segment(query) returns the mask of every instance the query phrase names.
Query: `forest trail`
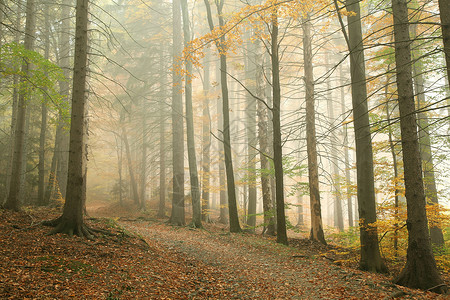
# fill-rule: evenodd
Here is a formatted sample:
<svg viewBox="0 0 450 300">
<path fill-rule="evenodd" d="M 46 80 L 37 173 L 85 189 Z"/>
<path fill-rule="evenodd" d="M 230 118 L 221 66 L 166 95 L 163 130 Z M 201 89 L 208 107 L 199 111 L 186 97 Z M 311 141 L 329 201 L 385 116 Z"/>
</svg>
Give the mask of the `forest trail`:
<svg viewBox="0 0 450 300">
<path fill-rule="evenodd" d="M 193 229 L 188 227 L 173 227 L 163 223 L 143 222 L 122 222 L 121 225 L 128 230 L 138 233 L 150 244 L 169 254 L 175 262 L 187 265 L 193 269 L 207 268 L 206 276 L 211 275 L 215 277 L 198 278 L 195 288 L 186 298 L 208 298 L 208 295 L 216 294 L 213 290 L 222 289 L 224 293 L 218 298 L 225 299 L 381 299 L 402 295 L 404 290 L 406 298 L 414 298 L 418 299 L 435 297 L 431 294 L 419 294 L 391 284 L 388 277 L 373 274 L 339 266 L 332 263 L 324 256 L 304 252 L 299 249 L 278 244 L 271 239 L 249 234 L 230 234 L 225 231 Z"/>
<path fill-rule="evenodd" d="M 91 228 L 99 229 L 94 240 L 90 240 L 59 234 L 47 236 L 51 228 L 42 225 L 41 221 L 53 219 L 61 213 L 56 210 L 43 209 L 30 209 L 18 213 L 0 209 L 0 299 L 229 299 L 388 299 L 393 296 L 405 299 L 445 299 L 445 296 L 400 287 L 390 283 L 390 278 L 336 265 L 322 254 L 331 249 L 312 243 L 308 240 L 293 240 L 290 247 L 278 244 L 272 238 L 246 233 L 230 235 L 225 227 L 214 224 L 205 224 L 206 229 L 196 229 L 170 226 L 162 220 L 143 217 L 97 217 L 86 220 Z"/>
</svg>

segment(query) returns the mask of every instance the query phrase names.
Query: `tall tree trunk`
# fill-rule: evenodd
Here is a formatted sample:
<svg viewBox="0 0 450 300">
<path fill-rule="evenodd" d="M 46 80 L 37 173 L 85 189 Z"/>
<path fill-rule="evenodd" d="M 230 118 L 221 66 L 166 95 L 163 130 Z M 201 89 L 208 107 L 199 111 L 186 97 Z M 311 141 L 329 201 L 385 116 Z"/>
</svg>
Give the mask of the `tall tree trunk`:
<svg viewBox="0 0 450 300">
<path fill-rule="evenodd" d="M 146 209 L 146 198 L 147 178 L 147 146 L 148 148 L 147 141 L 147 124 L 146 120 L 147 116 L 146 111 L 146 106 L 145 97 L 142 100 L 142 145 L 141 169 L 140 180 L 141 178 L 140 191 L 140 210 L 145 211 Z"/>
<path fill-rule="evenodd" d="M 349 228 L 354 226 L 353 219 L 353 208 L 351 190 L 351 185 L 349 155 L 348 129 L 347 123 L 345 124 L 342 131 L 344 148 L 344 160 L 345 172 L 346 184 L 347 206 Z M 341 113 L 343 117 L 343 122 L 344 124 L 346 115 L 345 96 L 345 86 L 342 63 L 339 68 L 340 74 L 339 73 L 341 89 L 340 87 L 341 109 Z"/>
<path fill-rule="evenodd" d="M 414 50 L 412 53 L 414 61 L 413 68 L 414 87 L 416 95 L 418 114 L 418 123 L 419 145 L 423 171 L 425 193 L 428 204 L 439 204 L 438 198 L 438 194 L 436 185 L 435 172 L 431 147 L 431 140 L 429 132 L 429 121 L 427 112 L 421 112 L 420 109 L 426 106 L 425 99 L 425 91 L 424 87 L 425 81 L 423 74 L 424 71 L 422 62 L 418 61 L 414 54 L 419 50 Z M 442 231 L 442 229 L 435 225 L 430 225 L 430 235 L 432 244 L 438 246 L 444 246 L 444 237 Z M 414 38 L 417 38 L 417 24 L 413 24 L 411 30 Z"/>
<path fill-rule="evenodd" d="M 170 223 L 177 225 L 185 225 L 184 183 L 184 153 L 183 112 L 183 104 L 181 90 L 182 86 L 181 75 L 173 70 L 172 75 L 173 80 L 172 93 L 172 148 L 173 160 L 172 158 L 173 168 L 172 210 L 170 218 Z M 173 65 L 175 66 L 178 62 L 178 58 L 181 57 L 182 49 L 182 42 L 180 38 L 181 26 L 181 7 L 180 0 L 175 0 L 172 2 L 173 8 Z"/>
<path fill-rule="evenodd" d="M 211 120 L 209 107 L 209 103 L 210 71 L 210 61 L 211 57 L 209 49 L 207 49 L 206 52 L 204 64 L 203 95 L 204 96 L 202 108 L 202 170 L 203 174 L 202 181 L 202 195 L 201 199 L 202 203 L 202 221 L 206 222 L 210 222 L 209 212 L 210 208 L 210 173 L 211 163 L 210 150 L 211 146 L 210 125 Z"/>
<path fill-rule="evenodd" d="M 256 148 L 257 144 L 256 129 L 256 101 L 254 97 L 248 93 L 246 95 L 246 107 L 245 111 L 246 117 L 247 147 L 247 159 L 248 189 L 248 211 L 247 224 L 252 232 L 255 232 L 256 222 L 257 193 L 256 184 L 256 176 L 254 176 L 256 168 Z M 255 90 L 256 84 L 256 61 L 257 57 L 256 48 L 260 46 L 250 41 L 247 44 L 247 52 L 249 53 L 245 60 L 245 69 L 246 85 L 248 89 Z M 247 33 L 247 39 L 250 40 L 250 38 Z"/>
<path fill-rule="evenodd" d="M 273 100 L 272 116 L 273 130 L 273 150 L 274 154 L 273 159 L 274 163 L 276 186 L 277 237 L 277 242 L 287 245 L 288 243 L 286 228 L 286 223 L 284 199 L 284 180 L 282 154 L 281 123 L 281 101 L 279 64 L 278 25 L 278 12 L 275 10 L 272 14 L 271 50 L 272 74 Z"/>
<path fill-rule="evenodd" d="M 67 96 L 63 100 L 69 102 L 69 97 L 70 91 L 69 80 L 71 77 L 70 71 L 71 67 L 70 59 L 71 47 L 70 39 L 71 35 L 70 25 L 71 7 L 74 1 L 70 0 L 64 0 L 61 10 L 61 32 L 59 49 L 60 53 L 60 66 L 63 70 L 64 77 L 66 80 L 59 81 L 60 93 Z M 57 182 L 60 192 L 64 198 L 66 195 L 66 189 L 68 172 L 69 138 L 69 133 L 66 129 L 67 120 L 64 119 L 64 114 L 60 113 L 59 121 L 59 129 L 61 130 L 59 134 L 60 140 L 58 143 L 58 149 L 56 151 L 58 155 L 58 161 L 56 174 Z"/>
<path fill-rule="evenodd" d="M 202 228 L 202 220 L 199 183 L 195 147 L 194 125 L 193 120 L 192 91 L 192 80 L 190 77 L 192 74 L 192 63 L 187 60 L 185 62 L 187 74 L 185 80 L 185 96 L 186 116 L 187 138 L 187 144 L 189 168 L 193 214 L 192 223 L 191 225 L 197 228 Z M 181 0 L 182 15 L 183 21 L 184 43 L 186 48 L 189 45 L 191 38 L 190 38 L 189 15 L 187 0 Z"/>
<path fill-rule="evenodd" d="M 352 98 L 353 115 L 355 136 L 356 152 L 357 180 L 357 195 L 360 226 L 360 238 L 361 246 L 360 269 L 372 272 L 387 272 L 387 268 L 381 258 L 379 248 L 377 227 L 372 225 L 377 220 L 376 211 L 376 205 L 374 184 L 373 161 L 372 143 L 367 98 L 367 93 L 365 67 L 359 0 L 346 0 L 346 9 L 355 13 L 347 16 L 348 30 L 348 36 L 346 38 L 350 54 L 350 67 Z M 344 33 L 346 28 L 342 28 Z M 337 1 L 335 3 L 337 7 Z"/>
<path fill-rule="evenodd" d="M 27 196 L 27 177 L 28 171 L 27 173 L 28 153 L 30 144 L 29 135 L 30 131 L 31 113 L 36 106 L 32 104 L 27 106 L 25 125 L 24 136 L 23 151 L 22 149 L 23 155 L 21 167 L 21 176 L 19 192 L 19 203 L 26 205 L 29 199 Z"/>
<path fill-rule="evenodd" d="M 405 190 L 407 205 L 407 219 L 408 239 L 407 260 L 406 265 L 396 280 L 398 284 L 414 288 L 428 289 L 443 284 L 437 269 L 431 246 L 425 205 L 426 204 L 418 139 L 413 87 L 409 29 L 408 8 L 405 0 L 392 0 L 392 6 L 394 22 L 395 55 L 400 121 L 403 155 Z M 444 289 L 437 288 L 436 291 Z"/>
<path fill-rule="evenodd" d="M 47 125 L 47 108 L 46 101 L 43 101 L 41 105 L 41 118 L 40 139 L 39 152 L 38 175 L 38 197 L 37 201 L 38 205 L 45 205 L 44 197 L 45 189 L 45 149 Z M 49 38 L 50 34 L 49 13 L 49 4 L 47 3 L 44 8 L 45 26 L 45 38 L 44 36 L 45 41 L 44 58 L 47 59 L 49 58 L 49 52 L 50 42 Z"/>
<path fill-rule="evenodd" d="M 116 150 L 118 162 L 118 173 L 119 179 L 118 184 L 119 202 L 120 206 L 123 206 L 123 176 L 122 172 L 123 168 L 123 141 L 121 135 L 116 133 L 114 136 L 115 136 L 116 146 Z"/>
<path fill-rule="evenodd" d="M 17 120 L 14 139 L 14 153 L 12 161 L 12 168 L 11 179 L 8 198 L 4 206 L 8 209 L 16 210 L 16 211 L 20 210 L 21 206 L 19 195 L 20 191 L 22 176 L 21 178 L 22 166 L 22 162 L 24 158 L 25 128 L 26 112 L 26 104 L 28 95 L 27 95 L 25 90 L 19 91 L 17 115 Z M 29 50 L 33 50 L 34 43 L 35 23 L 35 4 L 34 0 L 27 0 L 26 11 L 26 19 L 24 45 L 25 49 Z M 30 65 L 26 60 L 22 66 L 22 71 L 24 74 L 28 74 Z M 21 78 L 21 81 L 25 81 L 27 78 Z"/>
<path fill-rule="evenodd" d="M 399 175 L 398 172 L 397 160 L 397 156 L 395 148 L 395 144 L 393 138 L 393 132 L 391 124 L 391 118 L 389 108 L 389 103 L 387 100 L 386 105 L 386 118 L 389 124 L 388 129 L 388 139 L 391 153 L 392 157 L 394 174 L 394 179 L 397 179 Z M 395 215 L 394 232 L 393 242 L 394 250 L 394 256 L 397 257 L 398 255 L 398 232 L 399 228 L 398 226 L 399 220 L 399 196 L 400 192 L 396 185 L 394 193 L 394 211 Z M 388 100 L 388 95 L 389 79 L 385 86 L 385 99 Z"/>
<path fill-rule="evenodd" d="M 124 125 L 122 128 L 122 138 L 124 142 L 127 160 L 130 179 L 131 190 L 132 192 L 133 201 L 135 205 L 139 206 L 140 203 L 139 199 L 137 183 L 134 172 L 134 168 L 135 166 L 133 165 L 131 152 L 129 144 L 128 135 Z"/>
<path fill-rule="evenodd" d="M 311 26 L 309 16 L 302 21 L 303 35 L 304 66 L 306 91 L 306 124 L 307 146 L 308 167 L 309 179 L 310 204 L 311 216 L 311 228 L 310 239 L 321 243 L 326 244 L 324 236 L 321 209 L 319 184 L 317 155 L 316 142 L 315 117 L 314 90 L 313 65 L 312 63 Z"/>
<path fill-rule="evenodd" d="M 166 193 L 166 134 L 165 130 L 166 114 L 165 102 L 166 96 L 165 88 L 166 84 L 166 75 L 164 55 L 163 47 L 161 47 L 160 52 L 160 71 L 161 75 L 160 80 L 160 89 L 159 110 L 160 114 L 159 131 L 159 139 L 160 143 L 159 152 L 160 181 L 159 188 L 159 201 L 158 212 L 157 216 L 160 218 L 164 218 L 166 215 L 165 209 Z"/>
<path fill-rule="evenodd" d="M 7 200 L 9 194 L 11 183 L 12 166 L 12 162 L 14 154 L 14 149 L 15 133 L 17 122 L 18 100 L 19 96 L 18 87 L 19 79 L 18 75 L 13 75 L 13 84 L 12 105 L 10 133 L 8 144 L 9 155 L 7 160 L 6 173 L 6 179 L 5 183 L 6 187 L 6 193 L 4 197 L 0 201 L 2 203 Z M 22 0 L 17 0 L 17 7 L 15 25 L 16 31 L 15 35 L 14 42 L 18 44 L 20 43 L 20 33 L 22 32 L 20 27 L 22 15 Z"/>
<path fill-rule="evenodd" d="M 337 139 L 332 134 L 330 135 L 331 141 L 331 152 L 330 150 L 331 157 L 332 171 L 333 191 L 335 199 L 334 204 L 334 222 L 339 231 L 342 232 L 344 229 L 342 206 L 341 183 L 340 182 L 339 171 L 338 152 L 336 147 Z M 333 104 L 333 100 L 331 86 L 331 82 L 329 78 L 327 81 L 328 98 L 327 101 L 327 106 L 330 128 L 333 128 L 333 123 L 335 120 Z M 329 59 L 327 54 L 325 58 L 327 68 L 329 65 Z"/>
<path fill-rule="evenodd" d="M 61 138 L 60 139 L 62 129 L 59 122 L 57 123 L 56 129 L 53 153 L 51 164 L 47 186 L 45 191 L 44 200 L 44 205 L 47 205 L 49 203 L 53 193 L 56 188 L 57 182 L 56 175 L 56 171 L 58 167 L 59 156 L 57 152 L 59 148 L 59 145 Z"/>
<path fill-rule="evenodd" d="M 226 224 L 228 223 L 228 208 L 227 187 L 225 169 L 224 153 L 223 134 L 223 112 L 221 106 L 221 100 L 218 96 L 217 103 L 218 124 L 217 125 L 219 133 L 218 134 L 220 140 L 218 141 L 219 155 L 219 177 L 220 195 L 219 193 L 220 210 L 219 223 Z M 220 69 L 220 61 L 218 61 L 216 69 L 216 81 L 220 83 L 220 78 L 221 74 Z"/>
<path fill-rule="evenodd" d="M 241 228 L 239 222 L 237 207 L 236 193 L 231 149 L 230 128 L 229 104 L 227 76 L 227 67 L 225 33 L 220 38 L 220 40 L 216 40 L 216 46 L 220 54 L 221 85 L 222 93 L 223 129 L 223 141 L 224 145 L 225 167 L 227 182 L 228 207 L 230 226 L 230 232 L 240 232 Z M 222 9 L 224 4 L 224 0 L 217 0 L 216 4 L 219 22 L 219 26 L 222 27 L 225 25 L 222 13 Z M 207 10 L 208 21 L 211 32 L 214 28 L 210 5 L 208 0 L 204 0 Z"/>
<path fill-rule="evenodd" d="M 261 185 L 263 201 L 264 223 L 264 232 L 270 235 L 275 235 L 275 225 L 274 214 L 271 196 L 271 190 L 269 170 L 270 169 L 268 157 L 270 151 L 268 143 L 268 117 L 266 108 L 262 102 L 258 100 L 257 104 L 258 126 L 258 139 L 260 148 L 261 180 Z M 256 77 L 257 83 L 257 96 L 262 100 L 265 91 L 263 81 L 264 80 L 263 73 L 263 68 L 262 66 L 257 69 Z"/>
<path fill-rule="evenodd" d="M 86 168 L 85 169 L 86 159 L 82 156 L 86 155 L 85 131 L 86 129 L 86 107 L 87 109 L 86 91 L 88 28 L 88 0 L 77 0 L 76 11 L 75 55 L 73 83 L 72 105 L 70 135 L 69 158 L 69 164 L 66 201 L 64 207 L 62 216 L 51 223 L 56 226 L 51 233 L 65 233 L 70 235 L 74 234 L 83 237 L 92 238 L 90 231 L 84 224 L 83 215 L 83 211 L 85 202 Z"/>
</svg>

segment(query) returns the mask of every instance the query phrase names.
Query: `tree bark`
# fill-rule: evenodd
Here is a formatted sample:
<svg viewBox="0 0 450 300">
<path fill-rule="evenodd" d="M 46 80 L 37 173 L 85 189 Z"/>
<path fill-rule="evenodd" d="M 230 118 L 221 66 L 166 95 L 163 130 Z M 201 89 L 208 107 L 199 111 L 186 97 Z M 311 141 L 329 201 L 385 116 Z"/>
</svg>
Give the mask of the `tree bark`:
<svg viewBox="0 0 450 300">
<path fill-rule="evenodd" d="M 26 110 L 27 95 L 25 90 L 20 90 L 18 98 L 17 121 L 15 130 L 14 143 L 14 152 L 12 160 L 12 168 L 11 179 L 8 198 L 4 206 L 5 208 L 18 211 L 21 207 L 19 195 L 20 191 L 22 176 L 22 164 L 24 157 L 25 130 Z M 27 0 L 26 11 L 26 19 L 24 45 L 25 49 L 29 50 L 33 50 L 34 43 L 35 23 L 35 4 L 34 0 Z M 26 60 L 22 66 L 22 72 L 27 74 L 31 65 Z M 21 78 L 21 81 L 25 81 L 27 78 Z"/>
<path fill-rule="evenodd" d="M 158 212 L 157 216 L 160 218 L 164 218 L 166 215 L 166 208 L 165 204 L 166 198 L 166 132 L 165 128 L 166 116 L 165 102 L 166 96 L 165 90 L 166 82 L 166 75 L 164 55 L 163 47 L 161 47 L 160 54 L 160 69 L 161 75 L 160 80 L 160 90 L 159 109 L 160 113 L 159 132 L 159 142 L 160 140 L 159 155 L 160 180 L 159 189 L 159 201 Z"/>
<path fill-rule="evenodd" d="M 6 171 L 6 179 L 5 184 L 6 188 L 6 192 L 4 196 L 1 200 L 2 203 L 7 200 L 9 194 L 11 183 L 12 166 L 12 162 L 14 154 L 14 147 L 15 133 L 17 121 L 18 101 L 19 96 L 18 87 L 19 79 L 18 75 L 13 75 L 13 86 L 14 86 L 12 95 L 11 122 L 10 130 L 10 134 L 8 142 L 9 154 L 7 162 Z M 15 35 L 14 42 L 18 44 L 20 43 L 21 24 L 22 10 L 23 5 L 21 0 L 17 0 L 17 7 L 15 25 L 16 31 Z"/>
<path fill-rule="evenodd" d="M 147 119 L 146 106 L 146 100 L 144 97 L 142 100 L 142 121 L 141 119 L 142 127 L 142 140 L 141 167 L 140 165 L 141 171 L 140 178 L 141 182 L 140 187 L 140 210 L 145 211 L 146 209 L 146 200 L 147 178 L 147 146 L 148 148 L 147 141 L 147 124 L 146 117 Z"/>
<path fill-rule="evenodd" d="M 40 137 L 39 152 L 38 175 L 38 197 L 37 201 L 38 205 L 45 205 L 44 197 L 45 191 L 45 159 L 46 149 L 45 149 L 47 125 L 47 108 L 46 101 L 43 101 L 41 105 L 41 120 Z M 49 37 L 50 33 L 49 14 L 49 4 L 47 3 L 44 8 L 45 26 L 45 41 L 44 58 L 47 59 L 49 58 L 49 52 L 50 42 Z"/>
<path fill-rule="evenodd" d="M 360 269 L 372 272 L 387 272 L 387 268 L 381 258 L 379 248 L 377 228 L 372 225 L 377 219 L 376 212 L 376 205 L 374 183 L 372 141 L 371 136 L 367 97 L 365 66 L 359 0 L 346 0 L 346 9 L 355 13 L 347 16 L 348 28 L 348 46 L 350 53 L 350 65 L 353 115 L 355 136 L 356 152 L 357 178 L 357 194 L 360 225 L 361 256 L 360 261 Z"/>
<path fill-rule="evenodd" d="M 208 48 L 205 56 L 204 67 L 203 92 L 204 99 L 202 104 L 202 170 L 203 174 L 202 181 L 202 195 L 201 199 L 202 203 L 202 221 L 206 222 L 210 222 L 209 212 L 210 210 L 210 182 L 211 154 L 210 156 L 211 140 L 210 134 L 211 128 L 211 124 L 210 126 L 211 119 L 209 107 L 209 103 L 210 71 L 210 62 L 211 56 Z"/>
<path fill-rule="evenodd" d="M 124 125 L 122 128 L 122 138 L 124 142 L 125 146 L 126 158 L 127 156 L 128 169 L 130 178 L 130 182 L 133 200 L 134 204 L 138 206 L 139 206 L 140 202 L 139 199 L 137 183 L 134 172 L 134 167 L 132 160 L 131 152 L 129 144 L 128 135 Z"/>
<path fill-rule="evenodd" d="M 274 213 L 271 196 L 271 189 L 269 172 L 270 168 L 268 157 L 270 151 L 268 143 L 268 117 L 266 108 L 262 102 L 258 100 L 257 104 L 258 126 L 258 138 L 260 149 L 261 183 L 263 202 L 264 222 L 265 232 L 269 235 L 275 235 L 275 226 Z M 262 66 L 257 69 L 256 77 L 257 81 L 257 96 L 262 99 L 265 91 L 263 83 L 263 68 Z"/>
<path fill-rule="evenodd" d="M 346 186 L 347 206 L 349 228 L 354 226 L 353 215 L 353 208 L 351 190 L 351 185 L 349 155 L 348 130 L 347 124 L 345 124 L 342 131 L 344 148 L 344 162 L 345 170 Z M 345 85 L 342 64 L 339 68 L 340 72 L 340 83 L 341 87 L 340 89 L 341 107 L 341 111 L 343 118 L 343 122 L 345 122 L 346 111 L 345 100 Z"/>
<path fill-rule="evenodd" d="M 185 224 L 184 184 L 184 148 L 183 109 L 183 104 L 181 90 L 182 86 L 181 77 L 174 69 L 172 72 L 173 83 L 172 90 L 172 131 L 173 179 L 172 204 L 172 211 L 169 222 L 173 224 L 181 226 Z M 180 38 L 181 26 L 181 7 L 180 0 L 175 0 L 172 2 L 173 6 L 173 65 L 175 66 L 178 62 L 178 58 L 181 57 L 182 51 L 182 42 Z"/>
<path fill-rule="evenodd" d="M 219 193 L 220 210 L 219 223 L 226 224 L 228 223 L 228 208 L 227 187 L 225 169 L 224 153 L 223 134 L 223 112 L 221 108 L 220 98 L 218 96 L 217 102 L 217 106 L 218 122 L 217 126 L 219 131 L 218 135 L 221 140 L 218 141 L 219 155 L 218 164 L 219 162 L 219 177 L 220 195 Z M 217 82 L 220 82 L 220 60 L 216 66 L 217 72 L 216 76 Z"/>
<path fill-rule="evenodd" d="M 342 209 L 342 205 L 341 184 L 339 174 L 339 167 L 337 146 L 336 145 L 338 141 L 332 134 L 330 135 L 331 141 L 331 152 L 330 150 L 331 158 L 332 170 L 333 192 L 335 200 L 334 203 L 334 218 L 335 228 L 336 226 L 341 233 L 344 229 L 343 214 Z M 333 128 L 333 123 L 335 120 L 333 104 L 333 101 L 330 78 L 327 81 L 328 98 L 327 101 L 327 106 L 330 128 Z M 329 59 L 327 54 L 325 58 L 327 68 L 329 65 Z"/>
<path fill-rule="evenodd" d="M 397 179 L 399 175 L 398 172 L 397 160 L 397 156 L 395 148 L 395 144 L 393 138 L 393 132 L 391 124 L 391 120 L 389 108 L 389 103 L 387 100 L 386 105 L 386 118 L 389 125 L 388 128 L 388 137 L 389 145 L 392 157 L 394 174 L 394 179 Z M 398 255 L 398 234 L 399 226 L 398 228 L 399 218 L 399 197 L 400 191 L 395 186 L 394 197 L 394 211 L 395 215 L 394 216 L 395 220 L 394 227 L 394 238 L 393 236 L 394 256 L 397 257 Z M 385 99 L 388 100 L 388 95 L 389 79 L 385 86 Z"/>
<path fill-rule="evenodd" d="M 241 232 L 241 228 L 239 222 L 236 197 L 233 166 L 231 148 L 230 130 L 229 101 L 227 77 L 227 67 L 225 34 L 222 34 L 219 40 L 216 40 L 216 46 L 219 52 L 220 56 L 221 84 L 222 93 L 223 129 L 223 141 L 224 145 L 225 167 L 227 182 L 228 207 L 230 226 L 230 232 Z M 219 22 L 219 26 L 222 27 L 225 25 L 222 13 L 222 9 L 224 4 L 224 0 L 217 0 L 216 4 Z M 208 0 L 204 0 L 207 9 L 208 21 L 211 32 L 214 28 L 210 5 Z"/>
<path fill-rule="evenodd" d="M 66 201 L 64 207 L 62 216 L 54 222 L 55 227 L 51 234 L 60 232 L 65 233 L 71 236 L 74 234 L 83 237 L 92 238 L 90 231 L 84 223 L 83 216 L 85 200 L 85 184 L 86 186 L 85 167 L 86 161 L 83 156 L 86 155 L 86 145 L 85 140 L 87 99 L 86 98 L 87 55 L 88 37 L 88 0 L 77 0 L 76 11 L 75 55 L 73 83 L 71 123 L 70 132 L 69 163 Z"/>
<path fill-rule="evenodd" d="M 248 204 L 248 212 L 247 223 L 251 232 L 255 232 L 256 222 L 257 193 L 256 184 L 256 176 L 254 176 L 256 165 L 255 159 L 257 154 L 255 149 L 257 145 L 256 128 L 256 101 L 254 97 L 248 93 L 246 95 L 246 108 L 245 112 L 246 116 L 247 150 L 247 160 Z M 245 63 L 245 69 L 246 85 L 249 90 L 254 90 L 256 86 L 256 62 L 257 56 L 256 49 L 257 45 L 249 41 L 247 44 L 247 52 L 250 53 L 246 56 Z M 250 38 L 247 33 L 247 40 L 250 40 Z"/>
<path fill-rule="evenodd" d="M 306 125 L 307 147 L 309 182 L 311 221 L 311 228 L 310 239 L 326 245 L 323 229 L 320 197 L 318 169 L 315 122 L 314 85 L 312 57 L 311 34 L 311 26 L 309 16 L 302 21 L 303 35 L 304 66 L 306 91 Z"/>
<path fill-rule="evenodd" d="M 70 24 L 72 0 L 64 0 L 62 4 L 61 13 L 61 32 L 59 48 L 60 66 L 63 70 L 64 78 L 67 80 L 60 80 L 59 85 L 61 94 L 66 96 L 63 101 L 69 102 L 69 98 L 70 90 L 69 81 L 71 77 L 71 42 L 70 44 L 71 31 Z M 65 118 L 64 115 L 61 111 L 58 122 L 59 130 L 60 128 L 59 137 L 58 148 L 55 150 L 58 156 L 58 161 L 56 173 L 56 182 L 62 197 L 66 197 L 66 189 L 68 172 L 69 138 L 69 133 L 65 126 L 69 123 Z"/>
<path fill-rule="evenodd" d="M 272 76 L 273 98 L 272 118 L 273 128 L 273 149 L 274 154 L 273 159 L 274 163 L 276 186 L 277 237 L 277 242 L 287 245 L 288 243 L 286 228 L 286 223 L 284 199 L 284 180 L 282 156 L 281 124 L 281 100 L 279 64 L 278 25 L 278 17 L 276 9 L 272 14 L 271 50 Z"/>
<path fill-rule="evenodd" d="M 419 145 L 423 171 L 423 176 L 426 199 L 428 204 L 439 204 L 438 194 L 436 185 L 435 170 L 431 146 L 431 138 L 429 132 L 429 121 L 427 112 L 421 112 L 420 109 L 426 105 L 425 100 L 425 87 L 424 89 L 425 80 L 423 74 L 423 64 L 415 57 L 418 50 L 417 49 L 412 51 L 412 55 L 414 60 L 413 69 L 414 87 L 416 95 L 418 114 L 418 125 Z M 432 244 L 438 246 L 444 246 L 444 237 L 442 231 L 442 229 L 435 225 L 430 224 L 430 235 Z M 413 24 L 411 29 L 414 40 L 417 36 L 417 24 Z"/>
<path fill-rule="evenodd" d="M 185 96 L 186 116 L 187 138 L 187 144 L 189 168 L 191 191 L 192 206 L 193 210 L 192 226 L 198 228 L 202 228 L 202 222 L 201 205 L 199 184 L 195 146 L 192 99 L 192 80 L 190 77 L 192 74 L 192 63 L 186 59 L 185 64 L 187 73 L 185 79 Z M 187 0 L 181 0 L 182 15 L 183 21 L 184 43 L 185 47 L 188 47 L 190 40 L 189 15 Z"/>
<path fill-rule="evenodd" d="M 396 280 L 396 283 L 413 288 L 427 289 L 443 284 L 436 266 L 431 246 L 425 204 L 426 204 L 418 139 L 413 87 L 409 28 L 408 9 L 406 0 L 392 0 L 392 6 L 394 22 L 395 55 L 397 83 L 403 156 L 405 188 L 407 203 L 407 219 L 408 239 L 407 260 L 406 265 Z"/>
</svg>

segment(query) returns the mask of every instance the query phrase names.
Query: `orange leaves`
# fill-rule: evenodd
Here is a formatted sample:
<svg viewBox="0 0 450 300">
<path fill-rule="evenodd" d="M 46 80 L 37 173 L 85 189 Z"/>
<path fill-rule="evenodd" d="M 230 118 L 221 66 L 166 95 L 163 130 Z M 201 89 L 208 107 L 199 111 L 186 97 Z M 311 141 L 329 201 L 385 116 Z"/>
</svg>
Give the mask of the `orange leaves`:
<svg viewBox="0 0 450 300">
<path fill-rule="evenodd" d="M 330 4 L 325 0 L 286 0 L 282 1 L 278 0 L 269 0 L 259 5 L 247 5 L 233 13 L 222 15 L 226 19 L 226 23 L 222 27 L 218 26 L 214 27 L 212 31 L 191 41 L 188 46 L 184 48 L 182 56 L 179 60 L 191 62 L 195 67 L 202 68 L 201 61 L 204 56 L 203 49 L 212 45 L 215 45 L 219 55 L 223 55 L 236 54 L 237 47 L 241 45 L 243 41 L 243 31 L 251 32 L 250 40 L 253 42 L 257 40 L 270 40 L 270 35 L 268 31 L 268 24 L 272 23 L 272 18 L 276 15 L 280 22 L 290 19 L 299 19 L 303 17 L 312 10 Z M 185 74 L 181 67 L 176 67 L 175 70 L 181 74 Z"/>
</svg>

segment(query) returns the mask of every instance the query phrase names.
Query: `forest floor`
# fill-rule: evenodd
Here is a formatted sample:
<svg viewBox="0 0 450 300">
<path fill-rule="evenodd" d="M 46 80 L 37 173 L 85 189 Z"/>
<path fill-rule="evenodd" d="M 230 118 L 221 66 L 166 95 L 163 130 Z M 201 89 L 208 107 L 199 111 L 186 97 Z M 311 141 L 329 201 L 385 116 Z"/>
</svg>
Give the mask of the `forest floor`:
<svg viewBox="0 0 450 300">
<path fill-rule="evenodd" d="M 0 209 L 0 299 L 394 299 L 449 299 L 442 295 L 401 287 L 391 283 L 391 277 L 363 272 L 351 267 L 339 265 L 336 247 L 318 245 L 306 239 L 291 239 L 289 247 L 278 244 L 270 237 L 246 233 L 240 234 L 229 234 L 224 226 L 216 224 L 207 224 L 204 229 L 171 226 L 160 220 L 148 216 L 136 215 L 117 216 L 110 218 L 103 217 L 107 212 L 96 209 L 87 221 L 90 227 L 109 230 L 110 234 L 97 235 L 93 241 L 58 234 L 50 236 L 46 235 L 51 229 L 42 225 L 41 221 L 52 219 L 60 214 L 56 210 L 30 208 L 18 213 Z"/>
</svg>

